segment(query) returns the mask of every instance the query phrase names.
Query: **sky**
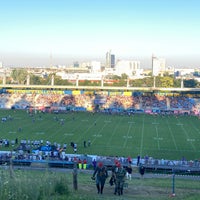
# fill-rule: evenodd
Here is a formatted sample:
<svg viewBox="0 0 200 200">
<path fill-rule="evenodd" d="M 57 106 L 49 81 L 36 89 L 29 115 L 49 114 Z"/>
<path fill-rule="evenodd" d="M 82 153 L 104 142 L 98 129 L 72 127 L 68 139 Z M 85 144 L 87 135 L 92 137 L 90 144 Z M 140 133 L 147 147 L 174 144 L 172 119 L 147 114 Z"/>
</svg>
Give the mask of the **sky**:
<svg viewBox="0 0 200 200">
<path fill-rule="evenodd" d="M 200 67 L 200 1 L 198 0 L 0 0 L 0 60 L 5 65 L 32 66 L 56 64 L 67 65 L 77 61 L 81 62 L 84 61 L 95 60 L 105 62 L 105 58 L 106 52 L 110 50 L 115 55 L 116 59 L 141 60 L 141 67 L 150 67 L 152 54 L 166 59 L 166 63 L 170 66 L 193 67 Z"/>
</svg>

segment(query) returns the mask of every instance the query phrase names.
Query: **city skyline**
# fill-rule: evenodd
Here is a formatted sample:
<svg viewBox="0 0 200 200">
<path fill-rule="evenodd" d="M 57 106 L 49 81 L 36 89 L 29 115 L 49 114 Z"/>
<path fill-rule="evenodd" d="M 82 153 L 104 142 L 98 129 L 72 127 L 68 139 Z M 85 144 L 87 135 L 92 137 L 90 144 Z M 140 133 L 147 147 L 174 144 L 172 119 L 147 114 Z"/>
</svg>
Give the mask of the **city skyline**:
<svg viewBox="0 0 200 200">
<path fill-rule="evenodd" d="M 180 0 L 129 0 L 75 0 L 71 1 L 53 0 L 17 0 L 8 0 L 6 1 L 1 1 L 0 24 L 1 28 L 0 35 L 0 60 L 5 65 L 25 65 L 29 66 L 44 65 L 49 66 L 51 61 L 54 64 L 71 64 L 75 61 L 80 61 L 97 60 L 105 62 L 106 54 L 110 49 L 117 59 L 141 60 L 141 67 L 151 67 L 151 56 L 154 54 L 159 57 L 165 57 L 167 66 L 200 67 L 200 15 L 199 10 L 200 2 L 197 0 L 184 1 Z"/>
</svg>

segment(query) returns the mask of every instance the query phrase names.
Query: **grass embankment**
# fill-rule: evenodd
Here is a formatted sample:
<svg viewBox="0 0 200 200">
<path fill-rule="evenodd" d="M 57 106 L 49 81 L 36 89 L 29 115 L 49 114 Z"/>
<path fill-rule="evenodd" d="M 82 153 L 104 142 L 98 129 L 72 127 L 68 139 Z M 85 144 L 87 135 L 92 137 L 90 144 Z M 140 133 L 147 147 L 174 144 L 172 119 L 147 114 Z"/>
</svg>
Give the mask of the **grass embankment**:
<svg viewBox="0 0 200 200">
<path fill-rule="evenodd" d="M 0 199 L 4 200 L 62 200 L 70 199 L 77 200 L 75 199 L 89 200 L 102 199 L 106 200 L 122 199 L 126 200 L 137 199 L 141 200 L 145 199 L 152 200 L 162 200 L 169 199 L 172 192 L 172 175 L 165 175 L 156 177 L 150 174 L 145 174 L 143 179 L 141 178 L 134 172 L 132 180 L 127 180 L 128 186 L 124 190 L 124 196 L 116 196 L 113 194 L 114 190 L 114 186 L 110 186 L 107 180 L 104 191 L 104 194 L 98 195 L 96 191 L 95 182 L 91 178 L 92 171 L 87 172 L 78 171 L 78 189 L 76 192 L 73 188 L 73 171 L 65 170 L 67 171 L 49 171 L 49 169 L 39 171 L 31 170 L 33 171 L 16 170 L 12 172 L 8 169 L 0 169 Z M 176 196 L 173 198 L 180 200 L 195 200 L 199 199 L 200 193 L 200 188 L 199 179 L 182 179 L 175 176 L 175 187 L 174 191 Z"/>
</svg>

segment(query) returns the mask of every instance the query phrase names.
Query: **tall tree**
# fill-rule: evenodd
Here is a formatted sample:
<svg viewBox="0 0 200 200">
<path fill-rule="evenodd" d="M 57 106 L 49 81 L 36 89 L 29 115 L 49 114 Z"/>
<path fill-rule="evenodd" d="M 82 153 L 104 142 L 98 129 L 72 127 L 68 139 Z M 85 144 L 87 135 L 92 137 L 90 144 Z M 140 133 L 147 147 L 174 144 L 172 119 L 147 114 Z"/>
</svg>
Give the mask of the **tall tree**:
<svg viewBox="0 0 200 200">
<path fill-rule="evenodd" d="M 13 82 L 16 82 L 18 84 L 25 84 L 27 79 L 28 72 L 24 69 L 13 69 L 11 73 L 11 77 L 13 80 Z"/>
</svg>

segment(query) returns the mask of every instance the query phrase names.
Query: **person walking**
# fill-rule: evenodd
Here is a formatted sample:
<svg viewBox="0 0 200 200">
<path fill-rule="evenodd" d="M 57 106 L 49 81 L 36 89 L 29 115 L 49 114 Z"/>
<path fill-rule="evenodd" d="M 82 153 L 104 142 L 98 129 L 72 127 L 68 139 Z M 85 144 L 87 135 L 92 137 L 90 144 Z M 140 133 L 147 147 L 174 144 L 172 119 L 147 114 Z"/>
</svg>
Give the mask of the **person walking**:
<svg viewBox="0 0 200 200">
<path fill-rule="evenodd" d="M 121 163 L 118 162 L 116 165 L 115 172 L 114 170 L 115 185 L 115 189 L 114 194 L 123 195 L 123 189 L 125 180 L 126 172 L 126 171 L 121 164 Z"/>
<path fill-rule="evenodd" d="M 104 166 L 102 162 L 99 162 L 94 172 L 92 177 L 91 177 L 94 181 L 96 178 L 96 185 L 98 194 L 103 194 L 103 191 L 106 180 L 108 178 L 108 174 L 106 166 Z"/>
</svg>

